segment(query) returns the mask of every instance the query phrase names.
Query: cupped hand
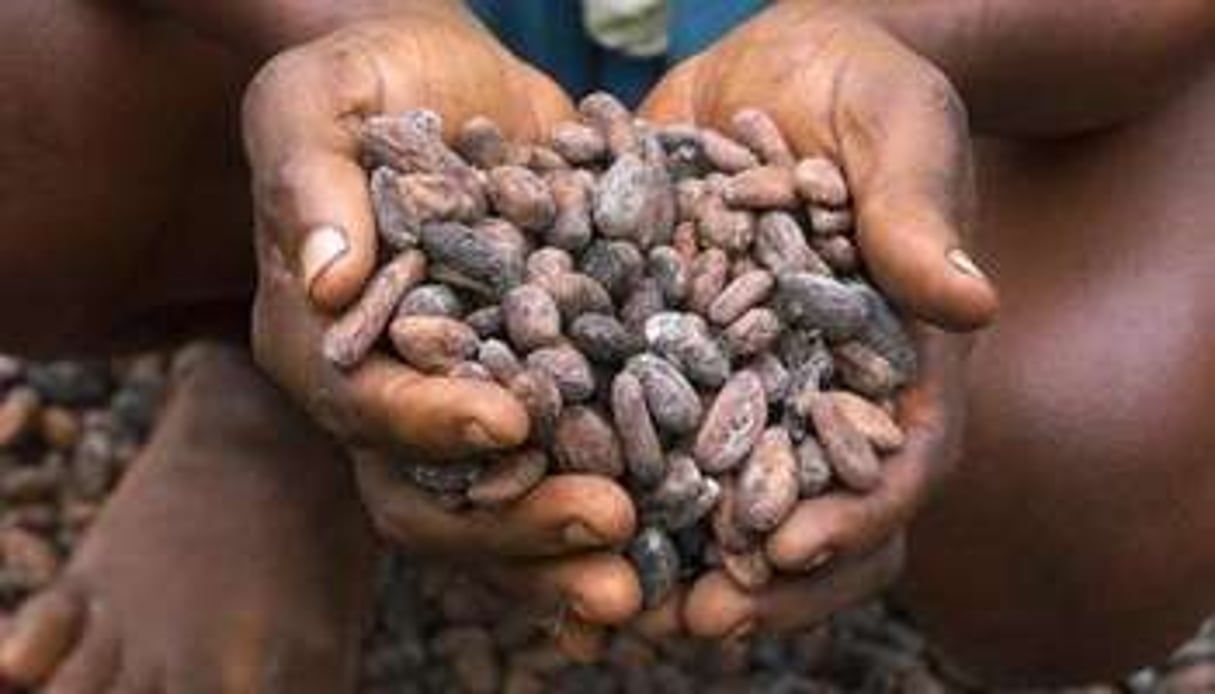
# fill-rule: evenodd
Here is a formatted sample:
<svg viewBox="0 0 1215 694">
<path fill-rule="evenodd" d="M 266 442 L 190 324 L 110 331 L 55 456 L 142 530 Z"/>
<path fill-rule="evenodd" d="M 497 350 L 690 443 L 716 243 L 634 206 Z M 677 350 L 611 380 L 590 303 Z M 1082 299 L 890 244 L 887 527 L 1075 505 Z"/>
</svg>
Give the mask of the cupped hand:
<svg viewBox="0 0 1215 694">
<path fill-rule="evenodd" d="M 363 498 L 380 532 L 415 553 L 479 562 L 507 578 L 538 586 L 545 596 L 562 594 L 592 621 L 618 621 L 636 609 L 638 588 L 617 556 L 571 555 L 619 545 L 633 532 L 633 508 L 625 492 L 611 481 L 579 476 L 550 476 L 527 497 L 501 510 L 448 510 L 399 475 L 401 463 L 439 465 L 523 443 L 530 425 L 520 402 L 493 383 L 426 376 L 385 355 L 374 354 L 348 371 L 336 368 L 322 355 L 322 337 L 328 325 L 359 296 L 377 262 L 377 240 L 369 201 L 368 176 L 360 164 L 360 130 L 367 117 L 425 107 L 440 114 L 449 132 L 477 114 L 491 118 L 510 139 L 535 140 L 573 113 L 573 106 L 554 83 L 507 52 L 456 3 L 414 3 L 414 9 L 347 28 L 279 55 L 264 67 L 249 88 L 244 105 L 244 136 L 253 179 L 259 282 L 254 311 L 254 351 L 261 366 L 354 454 Z"/>
</svg>

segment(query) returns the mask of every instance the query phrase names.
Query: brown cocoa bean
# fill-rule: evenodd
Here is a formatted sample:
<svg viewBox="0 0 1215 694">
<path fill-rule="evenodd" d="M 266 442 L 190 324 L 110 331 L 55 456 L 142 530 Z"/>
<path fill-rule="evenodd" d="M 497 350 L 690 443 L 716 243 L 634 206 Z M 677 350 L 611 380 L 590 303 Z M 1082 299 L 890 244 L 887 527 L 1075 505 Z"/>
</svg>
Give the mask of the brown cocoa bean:
<svg viewBox="0 0 1215 694">
<path fill-rule="evenodd" d="M 589 276 L 578 272 L 567 272 L 551 275 L 545 275 L 533 278 L 532 282 L 547 291 L 557 304 L 563 320 L 568 324 L 584 313 L 614 313 L 612 299 L 605 288 Z"/>
<path fill-rule="evenodd" d="M 370 196 L 378 234 L 382 242 L 389 248 L 396 251 L 403 251 L 415 247 L 418 242 L 418 229 L 414 221 L 403 208 L 398 192 L 397 182 L 398 174 L 388 167 L 380 167 L 371 174 L 369 185 Z"/>
<path fill-rule="evenodd" d="M 781 336 L 779 349 L 781 361 L 789 367 L 791 376 L 790 387 L 790 394 L 795 396 L 802 390 L 806 388 L 820 389 L 834 375 L 834 358 L 819 333 L 811 331 L 795 330 L 786 332 Z"/>
<path fill-rule="evenodd" d="M 499 454 L 467 490 L 467 496 L 474 505 L 485 507 L 494 507 L 510 503 L 523 497 L 540 483 L 549 466 L 548 456 L 541 450 L 534 448 L 527 448 L 521 450 Z"/>
<path fill-rule="evenodd" d="M 676 451 L 668 456 L 665 465 L 665 475 L 654 489 L 643 494 L 642 499 L 643 510 L 658 515 L 666 513 L 668 509 L 692 502 L 701 492 L 704 479 L 695 462 L 689 455 Z"/>
<path fill-rule="evenodd" d="M 379 269 L 365 287 L 361 296 L 352 307 L 326 330 L 322 340 L 322 351 L 327 360 L 339 368 L 348 369 L 361 362 L 384 331 L 405 294 L 424 279 L 426 272 L 426 258 L 419 251 L 405 251 Z"/>
<path fill-rule="evenodd" d="M 570 338 L 580 351 L 593 361 L 602 364 L 617 364 L 642 351 L 645 345 L 642 335 L 628 329 L 617 319 L 607 314 L 587 313 L 576 318 L 569 330 Z"/>
<path fill-rule="evenodd" d="M 680 255 L 689 269 L 689 278 L 691 275 L 693 263 L 700 253 L 696 229 L 694 222 L 683 222 L 678 225 L 672 238 L 672 246 Z"/>
<path fill-rule="evenodd" d="M 483 201 L 464 187 L 459 181 L 448 175 L 436 173 L 402 174 L 395 179 L 395 193 L 400 212 L 409 228 L 416 231 L 422 224 L 437 221 L 453 221 L 470 222 L 484 213 Z"/>
<path fill-rule="evenodd" d="M 524 271 L 524 257 L 521 249 L 492 239 L 472 228 L 458 223 L 435 223 L 422 226 L 420 236 L 421 246 L 432 263 L 443 265 L 474 282 L 490 287 L 494 293 L 499 295 L 522 282 Z"/>
<path fill-rule="evenodd" d="M 422 315 L 458 318 L 462 316 L 464 311 L 462 302 L 458 295 L 448 286 L 439 284 L 423 284 L 407 292 L 396 310 L 396 316 Z"/>
<path fill-rule="evenodd" d="M 686 297 L 688 291 L 690 268 L 684 258 L 673 246 L 657 246 L 650 250 L 647 260 L 647 272 L 657 283 L 667 306 L 676 307 L 680 305 Z"/>
<path fill-rule="evenodd" d="M 730 208 L 718 193 L 706 193 L 699 202 L 696 214 L 696 221 L 699 238 L 704 246 L 718 248 L 733 253 L 745 252 L 754 239 L 756 224 L 754 215 L 750 211 Z"/>
<path fill-rule="evenodd" d="M 757 109 L 744 109 L 737 112 L 731 120 L 733 132 L 737 140 L 754 152 L 767 164 L 785 167 L 794 167 L 796 160 L 781 130 L 768 114 Z"/>
<path fill-rule="evenodd" d="M 475 116 L 464 123 L 456 137 L 455 149 L 463 158 L 480 169 L 486 170 L 509 164 L 520 164 L 523 156 L 522 147 L 508 141 L 496 123 L 492 120 L 483 116 Z"/>
<path fill-rule="evenodd" d="M 842 483 L 859 492 L 872 491 L 881 481 L 881 470 L 878 458 L 868 440 L 840 411 L 831 397 L 825 394 L 817 393 L 807 396 L 807 409 L 819 441 L 834 473 Z"/>
<path fill-rule="evenodd" d="M 803 201 L 808 204 L 830 208 L 840 208 L 849 204 L 850 194 L 843 173 L 836 164 L 829 159 L 821 157 L 811 157 L 799 161 L 793 171 L 795 186 Z"/>
<path fill-rule="evenodd" d="M 653 278 L 646 277 L 639 280 L 621 307 L 620 316 L 626 326 L 633 330 L 640 330 L 651 317 L 666 310 L 666 303 L 657 281 Z"/>
<path fill-rule="evenodd" d="M 584 355 L 571 345 L 563 344 L 557 346 L 538 349 L 530 353 L 525 360 L 528 367 L 548 374 L 556 384 L 565 404 L 572 404 L 588 401 L 594 394 L 596 385 L 594 374 L 590 364 Z"/>
<path fill-rule="evenodd" d="M 478 233 L 492 241 L 510 250 L 512 255 L 526 258 L 532 251 L 533 244 L 530 238 L 517 226 L 504 218 L 496 217 L 490 217 L 478 221 L 473 227 Z"/>
<path fill-rule="evenodd" d="M 591 204 L 594 181 L 592 174 L 582 170 L 560 170 L 549 173 L 546 178 L 555 204 L 556 215 L 552 224 L 545 235 L 545 242 L 551 246 L 571 251 L 576 251 L 586 246 L 591 240 L 594 233 L 591 220 Z"/>
<path fill-rule="evenodd" d="M 633 374 L 626 371 L 618 374 L 612 383 L 611 404 L 616 430 L 620 436 L 621 446 L 631 478 L 644 487 L 652 487 L 662 480 L 666 471 L 666 461 L 661 442 L 646 403 L 644 389 L 639 379 Z"/>
<path fill-rule="evenodd" d="M 812 498 L 822 493 L 830 484 L 832 477 L 831 467 L 819 442 L 814 437 L 806 437 L 797 445 L 797 481 L 800 498 Z"/>
<path fill-rule="evenodd" d="M 759 536 L 738 524 L 736 515 L 737 491 L 737 481 L 732 478 L 722 478 L 720 499 L 713 512 L 711 521 L 713 536 L 722 551 L 730 553 L 741 554 L 756 548 L 759 542 Z"/>
<path fill-rule="evenodd" d="M 708 312 L 708 308 L 721 292 L 726 284 L 729 267 L 729 259 L 721 249 L 711 248 L 699 254 L 692 266 L 687 300 L 686 304 L 693 312 L 703 315 Z"/>
<path fill-rule="evenodd" d="M 577 167 L 597 164 L 607 156 L 607 142 L 599 130 L 580 123 L 572 122 L 562 122 L 553 127 L 550 138 L 550 146 L 569 162 Z"/>
<path fill-rule="evenodd" d="M 675 532 L 690 528 L 702 519 L 706 518 L 719 501 L 721 493 L 720 483 L 711 478 L 702 478 L 694 495 L 679 503 L 669 506 L 656 515 L 657 520 L 659 525 L 668 531 Z"/>
<path fill-rule="evenodd" d="M 900 449 L 905 442 L 905 436 L 902 430 L 885 410 L 868 400 L 848 391 L 831 391 L 827 394 L 832 398 L 841 416 L 851 422 L 854 428 L 861 432 L 878 453 L 893 453 Z"/>
<path fill-rule="evenodd" d="M 18 527 L 0 527 L 0 566 L 19 575 L 28 588 L 36 590 L 50 584 L 58 574 L 60 563 L 59 555 L 50 544 L 34 533 Z"/>
<path fill-rule="evenodd" d="M 461 321 L 439 316 L 405 316 L 394 319 L 389 328 L 389 336 L 397 352 L 406 363 L 425 373 L 437 374 L 447 371 L 462 361 L 473 358 L 477 351 L 479 340 L 475 332 Z"/>
<path fill-rule="evenodd" d="M 806 272 L 823 275 L 831 275 L 831 269 L 808 244 L 802 228 L 793 216 L 785 212 L 776 211 L 764 214 L 759 218 L 754 251 L 756 259 L 765 267 L 777 275 L 800 272 Z"/>
<path fill-rule="evenodd" d="M 772 580 L 774 572 L 762 549 L 757 548 L 741 553 L 733 553 L 722 550 L 720 554 L 721 565 L 727 575 L 741 588 L 746 591 L 757 591 L 768 585 Z"/>
<path fill-rule="evenodd" d="M 864 325 L 868 316 L 868 307 L 864 298 L 859 292 L 847 285 L 831 278 L 809 273 L 800 272 L 778 275 L 775 304 L 783 319 L 793 326 L 808 329 L 820 330 L 828 340 L 836 342 L 848 339 L 857 333 Z"/>
<path fill-rule="evenodd" d="M 714 129 L 703 129 L 701 133 L 702 149 L 705 157 L 715 169 L 724 173 L 733 174 L 759 166 L 760 162 L 756 155 L 748 148 Z"/>
<path fill-rule="evenodd" d="M 832 351 L 835 369 L 839 379 L 848 388 L 876 401 L 882 400 L 893 394 L 903 383 L 903 379 L 890 362 L 873 350 L 858 341 L 850 341 L 835 346 Z"/>
<path fill-rule="evenodd" d="M 807 211 L 810 221 L 810 227 L 812 234 L 819 236 L 828 236 L 848 234 L 852 232 L 854 225 L 854 219 L 851 210 L 846 208 L 837 209 L 814 206 L 808 206 Z"/>
<path fill-rule="evenodd" d="M 503 315 L 506 332 L 511 342 L 517 349 L 526 352 L 542 347 L 555 345 L 562 339 L 560 314 L 556 303 L 548 293 L 536 285 L 525 284 L 515 288 L 506 293 L 502 302 Z"/>
<path fill-rule="evenodd" d="M 757 375 L 749 371 L 744 370 L 736 373 L 728 380 L 714 400 L 695 439 L 693 456 L 702 470 L 712 475 L 731 470 L 745 459 L 759 439 L 767 419 L 767 402 L 762 383 Z"/>
<path fill-rule="evenodd" d="M 659 429 L 674 436 L 692 433 L 699 425 L 703 410 L 699 397 L 690 383 L 677 367 L 661 357 L 643 353 L 630 358 L 625 367 L 643 383 L 650 413 Z"/>
<path fill-rule="evenodd" d="M 857 340 L 886 359 L 898 374 L 898 383 L 906 383 L 913 379 L 917 371 L 917 354 L 915 345 L 897 313 L 875 288 L 864 282 L 854 282 L 850 285 L 865 298 L 868 308 L 868 318 L 863 328 L 857 336 Z"/>
<path fill-rule="evenodd" d="M 711 321 L 720 326 L 730 325 L 750 309 L 766 301 L 775 285 L 775 280 L 772 274 L 764 270 L 753 270 L 740 276 L 729 283 L 709 306 L 707 316 Z"/>
<path fill-rule="evenodd" d="M 39 423 L 39 430 L 42 438 L 53 449 L 63 451 L 70 450 L 76 446 L 80 440 L 83 431 L 80 419 L 73 411 L 65 407 L 52 405 L 42 408 Z"/>
<path fill-rule="evenodd" d="M 541 231 L 548 228 L 553 222 L 556 216 L 556 204 L 553 196 L 543 178 L 523 166 L 498 166 L 489 171 L 489 186 L 488 190 L 491 202 L 501 216 L 522 228 L 534 231 Z"/>
<path fill-rule="evenodd" d="M 703 179 L 690 178 L 679 181 L 676 185 L 676 201 L 677 219 L 679 224 L 695 222 L 701 201 L 708 192 L 709 188 Z"/>
<path fill-rule="evenodd" d="M 668 243 L 674 228 L 677 213 L 674 185 L 664 166 L 648 162 L 636 155 L 627 154 L 618 158 L 600 178 L 594 189 L 592 215 L 599 232 L 609 239 L 628 239 L 645 250 L 656 244 Z"/>
<path fill-rule="evenodd" d="M 529 255 L 526 262 L 526 274 L 529 282 L 540 277 L 557 275 L 574 270 L 574 260 L 568 252 L 560 248 L 550 247 L 545 247 L 536 250 Z"/>
<path fill-rule="evenodd" d="M 398 471 L 402 478 L 420 489 L 440 495 L 449 494 L 459 496 L 461 506 L 464 500 L 464 494 L 481 473 L 483 469 L 480 463 L 462 461 L 437 464 L 403 462 L 398 466 Z"/>
<path fill-rule="evenodd" d="M 655 133 L 666 154 L 667 168 L 673 179 L 684 180 L 703 175 L 708 165 L 703 150 L 703 143 L 700 131 L 693 124 L 683 123 L 660 126 Z"/>
<path fill-rule="evenodd" d="M 633 117 L 627 108 L 611 95 L 598 91 L 587 96 L 578 104 L 578 110 L 588 124 L 599 132 L 613 158 L 617 158 L 630 153 L 637 154 L 641 148 L 640 136 L 635 126 Z"/>
<path fill-rule="evenodd" d="M 680 563 L 677 549 L 669 537 L 662 530 L 652 527 L 648 527 L 641 530 L 628 546 L 627 554 L 638 575 L 642 590 L 644 608 L 651 609 L 656 608 L 664 602 L 676 586 L 680 575 Z"/>
<path fill-rule="evenodd" d="M 730 363 L 720 346 L 713 338 L 704 319 L 695 314 L 678 312 L 660 312 L 652 316 L 645 322 L 644 333 L 647 346 L 652 351 L 666 358 L 678 367 L 695 383 L 707 388 L 716 388 L 721 386 L 730 375 Z"/>
<path fill-rule="evenodd" d="M 562 472 L 592 474 L 615 478 L 624 473 L 624 461 L 617 436 L 611 425 L 594 409 L 583 406 L 566 407 L 559 417 L 553 442 L 553 451 L 559 468 Z"/>
<path fill-rule="evenodd" d="M 488 369 L 477 361 L 463 361 L 454 365 L 444 375 L 450 378 L 494 382 L 496 379 Z"/>
<path fill-rule="evenodd" d="M 473 311 L 465 316 L 465 321 L 482 339 L 486 339 L 502 335 L 504 331 L 504 320 L 500 306 L 490 305 Z"/>
<path fill-rule="evenodd" d="M 757 374 L 761 380 L 769 405 L 775 405 L 785 400 L 789 392 L 791 381 L 791 374 L 778 357 L 768 351 L 758 355 L 747 364 L 746 368 Z"/>
<path fill-rule="evenodd" d="M 626 298 L 642 277 L 645 266 L 645 260 L 636 246 L 629 242 L 600 240 L 592 243 L 582 255 L 579 264 L 580 271 L 598 282 L 616 299 Z"/>
<path fill-rule="evenodd" d="M 44 466 L 35 467 L 16 467 L 4 473 L 0 478 L 0 497 L 9 505 L 23 505 L 46 500 L 55 496 L 64 480 L 64 471 L 62 466 Z"/>
<path fill-rule="evenodd" d="M 547 445 L 552 441 L 563 407 L 561 394 L 553 378 L 545 372 L 535 369 L 524 369 L 509 380 L 508 389 L 523 405 L 529 416 L 531 440 Z"/>
<path fill-rule="evenodd" d="M 398 115 L 374 116 L 366 119 L 363 124 L 361 138 L 364 154 L 373 164 L 388 166 L 400 172 L 441 172 L 457 166 L 468 165 L 443 144 L 442 137 L 442 119 L 436 112 L 423 110 L 414 110 Z"/>
<path fill-rule="evenodd" d="M 499 383 L 508 384 L 523 370 L 523 365 L 509 345 L 499 339 L 486 339 L 479 345 L 477 359 L 491 374 Z"/>
<path fill-rule="evenodd" d="M 751 272 L 760 271 L 765 269 L 751 257 L 742 256 L 732 260 L 728 276 L 728 282 L 732 282 L 742 276 Z"/>
<path fill-rule="evenodd" d="M 798 499 L 797 459 L 788 432 L 779 427 L 772 427 L 763 432 L 739 473 L 735 512 L 738 523 L 744 528 L 760 533 L 772 532 L 791 513 Z"/>
<path fill-rule="evenodd" d="M 33 430 L 38 421 L 41 408 L 41 398 L 33 388 L 26 386 L 17 386 L 9 391 L 0 407 L 0 447 L 10 447 L 17 443 Z"/>
<path fill-rule="evenodd" d="M 810 241 L 811 246 L 814 250 L 832 270 L 836 275 L 853 275 L 860 269 L 860 258 L 856 246 L 849 237 L 841 235 L 831 236 L 811 236 Z"/>
<path fill-rule="evenodd" d="M 797 204 L 797 194 L 794 187 L 794 174 L 788 167 L 767 165 L 739 172 L 728 180 L 723 190 L 724 201 L 730 206 L 761 210 L 791 208 Z"/>
<path fill-rule="evenodd" d="M 543 174 L 548 174 L 560 170 L 570 170 L 572 165 L 559 153 L 550 147 L 542 145 L 534 145 L 527 148 L 529 155 L 526 165 L 534 171 Z"/>
<path fill-rule="evenodd" d="M 771 309 L 760 307 L 750 309 L 727 327 L 722 333 L 721 338 L 727 352 L 734 357 L 747 357 L 766 352 L 775 346 L 783 330 L 783 324 L 778 314 Z"/>
</svg>

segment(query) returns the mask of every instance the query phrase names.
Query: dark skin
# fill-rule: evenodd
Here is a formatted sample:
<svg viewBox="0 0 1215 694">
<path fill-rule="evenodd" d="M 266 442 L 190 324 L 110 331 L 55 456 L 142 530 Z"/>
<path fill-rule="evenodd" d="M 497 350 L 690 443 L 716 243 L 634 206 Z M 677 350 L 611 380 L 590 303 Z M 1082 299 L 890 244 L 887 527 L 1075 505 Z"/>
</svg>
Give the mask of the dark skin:
<svg viewBox="0 0 1215 694">
<path fill-rule="evenodd" d="M 901 403 L 900 415 L 925 442 L 874 496 L 832 498 L 803 506 L 768 546 L 775 562 L 801 569 L 829 548 L 832 562 L 756 596 L 709 577 L 670 613 L 678 624 L 709 636 L 804 625 L 892 584 L 906 556 L 905 599 L 938 639 L 984 677 L 1060 679 L 1114 676 L 1161 653 L 1210 610 L 1210 481 L 1199 459 L 1211 438 L 1198 420 L 1215 402 L 1214 368 L 1193 325 L 1208 325 L 1211 257 L 1204 221 L 1212 218 L 1202 124 L 1215 115 L 1209 65 L 1211 10 L 1203 3 L 1175 0 L 1151 4 L 1094 0 L 1060 7 L 1020 2 L 923 2 L 780 3 L 671 79 L 649 101 L 650 112 L 720 123 L 738 106 L 774 107 L 798 149 L 838 155 L 858 193 L 864 245 L 878 281 L 919 318 L 957 328 L 982 324 L 996 307 L 988 285 L 949 259 L 974 228 L 978 259 L 999 281 L 1009 313 L 1001 327 L 981 339 L 966 372 L 958 345 L 929 348 L 945 366 Z M 247 198 L 240 189 L 231 107 L 253 60 L 301 37 L 254 30 L 266 15 L 245 11 L 176 15 L 186 4 L 162 3 L 163 21 L 151 24 L 125 11 L 62 5 L 5 6 L 2 26 L 28 25 L 30 13 L 59 11 L 48 32 L 75 26 L 107 48 L 92 63 L 145 85 L 154 98 L 122 100 L 72 123 L 82 88 L 71 74 L 35 71 L 49 38 L 18 30 L 12 83 L 64 121 L 13 114 L 10 132 L 35 122 L 50 130 L 38 142 L 71 143 L 58 157 L 34 146 L 0 180 L 22 193 L 4 228 L 39 230 L 0 255 L 21 334 L 6 335 L 14 345 L 56 347 L 112 337 L 158 308 L 237 305 L 251 288 L 246 236 Z M 409 406 L 449 387 L 395 371 L 337 381 L 312 358 L 314 341 L 282 338 L 310 335 L 361 286 L 373 254 L 339 114 L 427 103 L 456 121 L 473 111 L 494 114 L 516 135 L 534 134 L 540 122 L 429 91 L 408 88 L 419 61 L 407 36 L 423 15 L 399 16 L 329 36 L 272 64 L 246 101 L 246 137 L 257 183 L 262 277 L 256 345 L 261 363 L 321 420 L 360 451 L 364 495 L 381 530 L 421 551 L 452 537 L 512 558 L 510 533 L 544 537 L 545 513 L 525 517 L 501 534 L 476 530 L 503 525 L 433 516 L 409 490 L 379 483 L 370 453 L 388 442 L 424 453 L 439 447 L 416 432 L 468 430 L 423 423 L 478 421 L 501 446 L 520 435 L 508 402 L 486 394 L 484 411 Z M 554 93 L 449 16 L 437 17 L 446 49 L 462 45 L 543 94 Z M 1128 401 L 1151 420 L 1148 441 L 1126 439 L 1107 373 L 1090 368 L 1123 355 Z M 344 258 L 318 269 L 302 259 L 307 231 L 320 223 L 341 224 L 355 241 Z M 983 205 L 978 226 L 973 218 L 964 104 L 976 133 L 1030 140 L 983 149 L 978 163 Z M 617 622 L 636 608 L 625 575 L 598 582 L 609 597 L 587 612 L 594 621 Z M 627 513 L 606 488 L 595 494 L 605 515 L 587 520 L 602 537 L 628 530 Z M 303 3 L 303 39 L 346 23 L 317 3 Z M 32 184 L 90 170 L 107 171 L 105 191 Z M 372 64 L 395 88 L 381 104 L 359 89 Z M 1129 301 L 1101 310 L 1146 280 L 1156 301 L 1126 317 Z M 157 37 L 158 62 L 129 52 L 128 32 Z M 281 166 L 284 152 L 316 152 L 321 166 Z M 963 375 L 972 410 L 963 430 L 954 394 Z M 804 89 L 752 79 L 754 74 L 793 75 Z M 545 559 L 525 565 L 528 580 L 551 575 Z M 98 264 L 115 247 L 141 262 Z M 335 100 L 301 103 L 298 94 L 330 94 Z M 34 282 L 69 267 L 62 283 Z M 1042 500 L 1041 512 L 1026 517 L 1027 499 Z M 200 153 L 182 174 L 181 151 Z M 337 396 L 317 404 L 318 383 Z M 1112 182 L 1136 187 L 1113 196 Z M 68 312 L 85 297 L 89 311 Z M 131 269 L 166 268 L 163 276 Z"/>
</svg>

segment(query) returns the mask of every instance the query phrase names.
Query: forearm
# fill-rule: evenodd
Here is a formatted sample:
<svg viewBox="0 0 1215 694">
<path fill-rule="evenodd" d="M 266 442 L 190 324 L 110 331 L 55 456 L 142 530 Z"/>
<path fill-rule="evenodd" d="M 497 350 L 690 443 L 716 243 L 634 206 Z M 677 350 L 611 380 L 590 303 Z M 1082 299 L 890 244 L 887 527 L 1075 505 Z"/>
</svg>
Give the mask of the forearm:
<svg viewBox="0 0 1215 694">
<path fill-rule="evenodd" d="M 1117 124 L 1153 106 L 1200 71 L 1215 54 L 1215 2 L 1208 0 L 1069 0 L 1065 2 L 1040 2 L 1032 0 L 786 0 L 786 4 L 858 12 L 878 22 L 942 68 L 962 95 L 977 131 L 998 134 L 1065 134 Z"/>
</svg>

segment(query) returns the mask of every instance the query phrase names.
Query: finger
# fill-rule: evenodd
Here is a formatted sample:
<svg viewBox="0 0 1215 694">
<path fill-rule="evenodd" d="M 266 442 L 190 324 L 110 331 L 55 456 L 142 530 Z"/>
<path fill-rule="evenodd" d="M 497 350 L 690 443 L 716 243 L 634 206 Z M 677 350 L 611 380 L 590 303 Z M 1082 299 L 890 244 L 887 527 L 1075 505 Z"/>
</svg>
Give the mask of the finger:
<svg viewBox="0 0 1215 694">
<path fill-rule="evenodd" d="M 512 594 L 529 601 L 541 600 L 540 606 L 550 610 L 569 609 L 568 618 L 579 620 L 587 625 L 610 626 L 622 624 L 635 617 L 641 609 L 641 590 L 635 572 L 621 556 L 611 553 L 593 553 L 573 557 L 535 562 L 526 562 L 496 566 L 488 571 L 490 580 Z"/>
<path fill-rule="evenodd" d="M 687 601 L 685 616 L 689 631 L 697 636 L 719 639 L 744 638 L 759 630 L 783 632 L 806 628 L 819 623 L 834 613 L 874 597 L 896 579 L 903 562 L 903 543 L 900 536 L 869 555 L 833 564 L 812 575 L 782 579 L 765 589 L 754 593 L 746 592 L 721 572 L 717 571 L 700 578 L 693 587 Z"/>
<path fill-rule="evenodd" d="M 961 429 L 961 370 L 967 338 L 924 327 L 919 329 L 920 371 L 917 382 L 899 397 L 899 419 L 907 434 L 903 448 L 883 460 L 882 480 L 877 488 L 863 495 L 840 491 L 801 501 L 790 515 L 766 540 L 765 551 L 774 566 L 785 571 L 801 571 L 813 569 L 837 556 L 854 556 L 868 553 L 905 528 L 958 455 L 958 433 Z"/>
<path fill-rule="evenodd" d="M 47 679 L 79 639 L 85 616 L 84 605 L 76 596 L 62 589 L 53 588 L 30 599 L 13 619 L 4 640 L 0 644 L 0 677 L 21 686 L 36 686 Z"/>
<path fill-rule="evenodd" d="M 683 633 L 685 628 L 682 617 L 688 589 L 679 584 L 661 604 L 640 614 L 630 623 L 629 627 L 644 638 L 655 641 L 675 636 Z"/>
<path fill-rule="evenodd" d="M 452 511 L 439 507 L 427 493 L 401 480 L 390 461 L 368 457 L 360 459 L 356 467 L 364 502 L 381 533 L 418 552 L 451 556 L 455 558 L 544 557 L 618 545 L 631 536 L 635 527 L 635 512 L 626 492 L 611 480 L 593 475 L 557 475 L 546 478 L 529 494 L 510 506 L 499 509 L 463 509 Z"/>
<path fill-rule="evenodd" d="M 357 296 L 376 260 L 376 240 L 367 191 L 367 178 L 358 161 L 359 147 L 356 124 L 365 116 L 382 111 L 382 86 L 371 58 L 354 41 L 322 41 L 281 54 L 264 67 L 247 90 L 243 111 L 245 143 L 253 178 L 259 233 L 273 237 L 265 241 L 276 247 L 317 306 L 327 310 L 340 308 Z"/>
<path fill-rule="evenodd" d="M 682 63 L 663 78 L 660 82 L 648 95 L 639 110 L 639 116 L 655 123 L 695 123 L 695 96 L 698 60 L 694 58 Z"/>
</svg>

